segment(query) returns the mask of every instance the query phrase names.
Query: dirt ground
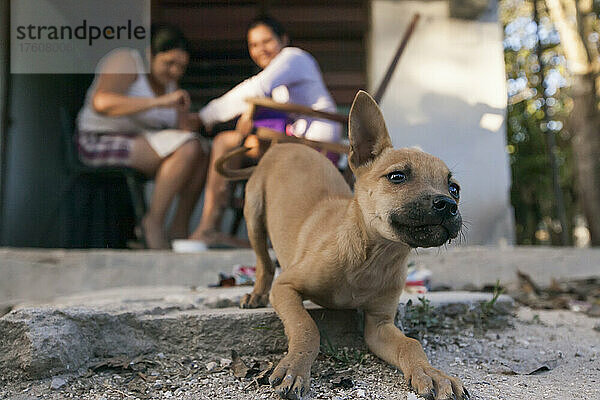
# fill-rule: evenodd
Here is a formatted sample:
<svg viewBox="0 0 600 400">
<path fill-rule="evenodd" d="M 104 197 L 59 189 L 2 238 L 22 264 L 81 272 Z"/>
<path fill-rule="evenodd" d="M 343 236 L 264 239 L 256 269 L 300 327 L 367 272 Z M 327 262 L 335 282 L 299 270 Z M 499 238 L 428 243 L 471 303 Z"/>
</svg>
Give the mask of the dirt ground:
<svg viewBox="0 0 600 400">
<path fill-rule="evenodd" d="M 496 327 L 483 329 L 469 325 L 466 329 L 457 326 L 453 329 L 436 329 L 436 325 L 421 337 L 432 364 L 462 379 L 474 399 L 600 399 L 600 319 L 567 310 L 537 310 L 521 307 L 513 315 L 503 318 Z M 271 362 L 276 363 L 283 355 L 277 354 L 259 359 L 241 358 L 249 370 L 246 378 L 236 378 L 231 364 L 232 354 L 166 354 L 158 353 L 131 360 L 101 360 L 91 369 L 74 374 L 41 380 L 15 383 L 0 381 L 0 398 L 17 400 L 70 398 L 86 400 L 141 399 L 279 399 L 258 375 Z M 329 348 L 319 356 L 313 368 L 310 399 L 420 399 L 407 387 L 398 371 L 369 354 L 364 348 L 355 349 Z M 460 325 L 462 320 L 447 319 L 444 323 Z M 432 321 L 419 320 L 427 325 Z"/>
</svg>

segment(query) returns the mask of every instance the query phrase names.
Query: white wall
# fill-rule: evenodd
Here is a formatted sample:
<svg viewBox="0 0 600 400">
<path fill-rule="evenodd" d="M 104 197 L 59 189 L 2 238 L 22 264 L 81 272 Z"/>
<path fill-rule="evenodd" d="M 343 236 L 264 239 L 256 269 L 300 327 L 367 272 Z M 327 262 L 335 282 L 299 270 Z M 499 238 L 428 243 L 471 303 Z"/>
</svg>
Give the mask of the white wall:
<svg viewBox="0 0 600 400">
<path fill-rule="evenodd" d="M 513 214 L 509 198 L 510 172 L 505 139 L 506 91 L 501 27 L 497 18 L 497 4 L 492 0 L 489 9 L 475 21 L 450 18 L 448 1 L 395 1 L 373 0 L 372 5 L 372 27 L 369 54 L 369 86 L 373 92 L 381 80 L 402 36 L 414 13 L 421 13 L 421 19 L 401 59 L 381 104 L 394 145 L 401 147 L 417 145 L 445 161 L 461 184 L 461 212 L 467 223 L 467 244 L 484 244 L 513 243 Z"/>
</svg>

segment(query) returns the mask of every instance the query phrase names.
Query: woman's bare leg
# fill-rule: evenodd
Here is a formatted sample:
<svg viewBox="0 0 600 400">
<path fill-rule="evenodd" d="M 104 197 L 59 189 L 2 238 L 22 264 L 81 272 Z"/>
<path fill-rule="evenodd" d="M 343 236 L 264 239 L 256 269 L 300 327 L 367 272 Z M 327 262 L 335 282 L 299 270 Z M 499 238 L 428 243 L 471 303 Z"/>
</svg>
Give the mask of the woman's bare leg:
<svg viewBox="0 0 600 400">
<path fill-rule="evenodd" d="M 190 218 L 197 204 L 200 195 L 204 187 L 208 170 L 209 160 L 209 153 L 203 148 L 195 162 L 194 170 L 192 175 L 187 183 L 183 187 L 179 193 L 179 199 L 177 209 L 170 226 L 168 237 L 171 239 L 183 239 L 188 237 L 189 233 L 189 226 Z"/>
<path fill-rule="evenodd" d="M 158 168 L 163 160 L 154 150 L 144 137 L 138 135 L 134 140 L 130 155 L 131 159 L 131 167 L 140 171 L 149 177 L 153 177 L 156 173 Z"/>
<path fill-rule="evenodd" d="M 211 241 L 210 235 L 218 231 L 227 198 L 228 190 L 228 181 L 223 177 L 217 173 L 214 167 L 216 160 L 229 151 L 240 145 L 244 138 L 242 134 L 236 131 L 227 131 L 219 134 L 214 138 L 211 154 L 205 193 L 202 215 L 199 225 L 191 235 L 190 239 L 203 241 L 207 242 Z M 236 160 L 231 160 L 230 166 L 235 168 Z"/>
<path fill-rule="evenodd" d="M 131 166 L 149 175 L 155 174 L 155 186 L 149 209 L 142 221 L 146 241 L 149 248 L 155 249 L 168 248 L 168 244 L 164 232 L 164 223 L 167 210 L 176 193 L 180 192 L 182 188 L 189 180 L 193 173 L 196 166 L 195 161 L 202 151 L 200 143 L 195 139 L 187 142 L 166 158 L 162 159 L 157 155 L 144 138 L 137 138 L 134 143 L 131 156 L 132 160 Z"/>
</svg>

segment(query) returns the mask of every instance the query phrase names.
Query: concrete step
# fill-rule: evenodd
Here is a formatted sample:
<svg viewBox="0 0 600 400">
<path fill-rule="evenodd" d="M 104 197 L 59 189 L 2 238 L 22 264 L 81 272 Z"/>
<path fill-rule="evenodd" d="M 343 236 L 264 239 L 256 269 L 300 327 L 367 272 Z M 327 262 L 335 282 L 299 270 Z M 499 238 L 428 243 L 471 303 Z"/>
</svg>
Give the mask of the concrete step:
<svg viewBox="0 0 600 400">
<path fill-rule="evenodd" d="M 36 379 L 74 371 L 87 366 L 92 360 L 123 355 L 132 356 L 155 352 L 190 354 L 204 352 L 219 355 L 228 354 L 233 348 L 243 355 L 262 355 L 285 352 L 287 343 L 280 320 L 271 307 L 244 311 L 236 307 L 242 295 L 251 290 L 247 287 L 193 290 L 185 287 L 132 287 L 107 290 L 61 298 L 50 304 L 22 304 L 0 319 L 0 371 L 4 374 L 13 374 L 15 379 Z M 359 346 L 362 342 L 360 314 L 354 310 L 326 310 L 307 302 L 307 308 L 323 333 L 334 345 Z M 443 308 L 461 306 L 463 311 L 481 302 L 489 301 L 493 295 L 486 293 L 455 292 L 433 292 L 425 295 L 433 307 Z M 496 304 L 505 309 L 512 307 L 512 298 L 501 295 Z M 418 304 L 418 295 L 404 294 L 401 303 L 411 300 Z"/>
<path fill-rule="evenodd" d="M 22 301 L 49 301 L 56 297 L 80 292 L 127 286 L 146 286 L 179 285 L 191 287 L 205 287 L 218 281 L 218 272 L 230 272 L 234 264 L 254 264 L 255 258 L 251 250 L 210 251 L 194 254 L 178 254 L 168 251 L 78 250 L 16 249 L 0 248 L 0 316 L 3 308 Z M 410 260 L 433 271 L 433 286 L 443 285 L 455 290 L 468 286 L 476 288 L 495 284 L 498 279 L 505 286 L 516 280 L 516 271 L 520 270 L 530 275 L 536 283 L 546 287 L 553 278 L 586 278 L 600 275 L 600 249 L 553 248 L 545 247 L 451 247 L 447 249 L 420 250 L 410 256 Z"/>
</svg>

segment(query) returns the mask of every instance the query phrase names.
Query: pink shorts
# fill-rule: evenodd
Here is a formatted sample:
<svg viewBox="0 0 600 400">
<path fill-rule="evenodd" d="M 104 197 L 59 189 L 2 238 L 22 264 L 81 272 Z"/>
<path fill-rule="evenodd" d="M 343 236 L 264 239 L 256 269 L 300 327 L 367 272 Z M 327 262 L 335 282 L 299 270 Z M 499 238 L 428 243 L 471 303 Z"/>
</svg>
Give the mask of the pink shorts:
<svg viewBox="0 0 600 400">
<path fill-rule="evenodd" d="M 90 166 L 131 166 L 131 153 L 134 142 L 138 137 L 143 137 L 159 157 L 163 158 L 167 157 L 187 142 L 191 140 L 199 140 L 203 147 L 206 147 L 206 143 L 195 133 L 183 130 L 175 129 L 162 129 L 164 130 L 145 131 L 141 133 L 122 133 L 79 131 L 77 134 L 77 140 L 80 158 L 83 163 Z M 208 153 L 209 149 L 203 148 Z"/>
<path fill-rule="evenodd" d="M 130 166 L 131 162 L 131 150 L 137 134 L 109 133 L 98 133 L 94 132 L 78 131 L 76 137 L 79 153 L 80 160 L 85 164 L 91 166 Z"/>
</svg>

